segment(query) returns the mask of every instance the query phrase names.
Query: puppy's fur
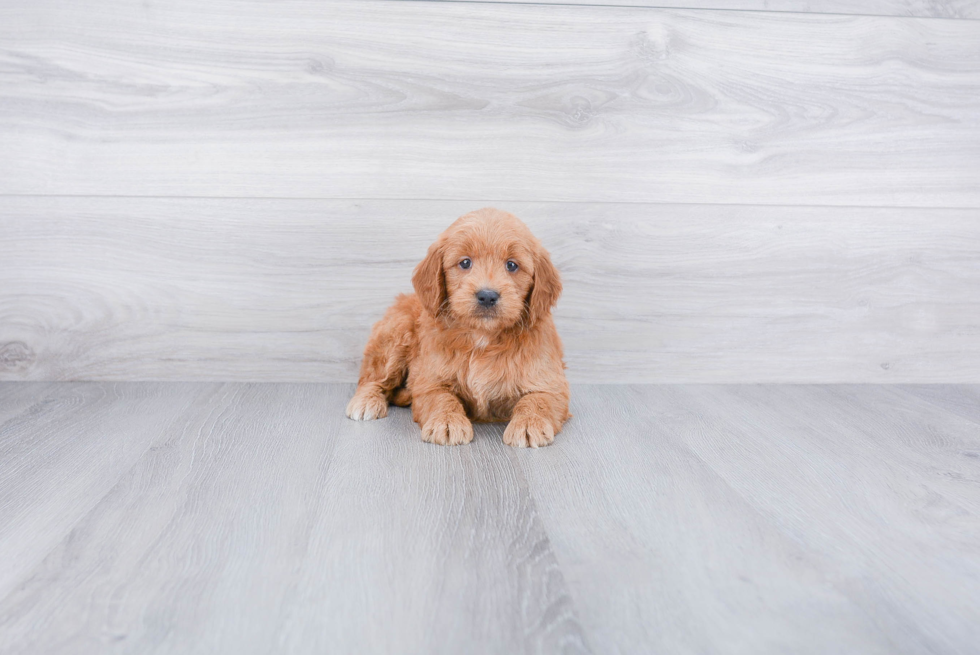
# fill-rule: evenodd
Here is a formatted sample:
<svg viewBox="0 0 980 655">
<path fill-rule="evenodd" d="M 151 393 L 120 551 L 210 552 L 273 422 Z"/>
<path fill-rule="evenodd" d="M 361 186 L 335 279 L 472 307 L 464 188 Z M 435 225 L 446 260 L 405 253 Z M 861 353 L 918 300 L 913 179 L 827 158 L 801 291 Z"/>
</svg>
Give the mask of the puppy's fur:
<svg viewBox="0 0 980 655">
<path fill-rule="evenodd" d="M 401 295 L 373 329 L 364 353 L 357 390 L 347 407 L 347 416 L 358 421 L 386 417 L 388 404 L 413 407 L 413 419 L 420 424 L 423 441 L 446 445 L 465 444 L 473 439 L 472 421 L 509 421 L 502 440 L 509 445 L 537 447 L 550 444 L 568 417 L 569 386 L 564 374 L 562 347 L 550 313 L 563 287 L 547 252 L 521 221 L 509 213 L 489 208 L 466 214 L 451 225 L 429 249 L 426 257 L 416 268 L 412 279 L 416 294 Z M 488 305 L 487 291 L 500 294 L 495 304 Z M 483 291 L 483 305 L 476 295 Z"/>
</svg>

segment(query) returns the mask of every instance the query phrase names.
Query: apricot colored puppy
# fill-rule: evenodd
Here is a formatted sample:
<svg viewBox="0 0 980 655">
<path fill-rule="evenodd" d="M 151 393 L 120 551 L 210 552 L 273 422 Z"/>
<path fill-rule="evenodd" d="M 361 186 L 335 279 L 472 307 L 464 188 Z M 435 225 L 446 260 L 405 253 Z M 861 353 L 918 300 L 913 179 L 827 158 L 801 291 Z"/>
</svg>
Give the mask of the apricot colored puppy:
<svg viewBox="0 0 980 655">
<path fill-rule="evenodd" d="M 358 421 L 385 417 L 389 403 L 413 407 L 413 418 L 420 425 L 423 441 L 445 445 L 467 444 L 473 439 L 472 421 L 509 421 L 502 440 L 511 446 L 536 447 L 550 445 L 568 417 L 569 386 L 565 377 L 561 343 L 550 312 L 561 292 L 561 281 L 547 251 L 516 216 L 488 207 L 462 216 L 443 232 L 414 271 L 412 280 L 416 294 L 401 295 L 373 329 L 365 350 L 357 389 L 346 410 L 347 416 Z"/>
</svg>

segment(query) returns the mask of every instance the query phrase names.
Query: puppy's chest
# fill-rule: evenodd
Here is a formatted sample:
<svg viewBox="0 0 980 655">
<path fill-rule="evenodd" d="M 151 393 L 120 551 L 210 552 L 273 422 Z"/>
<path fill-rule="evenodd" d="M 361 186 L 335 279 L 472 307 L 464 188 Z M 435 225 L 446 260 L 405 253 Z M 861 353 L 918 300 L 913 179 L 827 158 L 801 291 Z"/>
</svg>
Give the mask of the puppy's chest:
<svg viewBox="0 0 980 655">
<path fill-rule="evenodd" d="M 514 405 L 519 400 L 523 383 L 523 374 L 515 359 L 504 354 L 476 350 L 462 361 L 457 380 L 459 395 L 466 405 L 469 412 L 475 418 L 483 420 L 506 419 L 510 417 Z"/>
</svg>

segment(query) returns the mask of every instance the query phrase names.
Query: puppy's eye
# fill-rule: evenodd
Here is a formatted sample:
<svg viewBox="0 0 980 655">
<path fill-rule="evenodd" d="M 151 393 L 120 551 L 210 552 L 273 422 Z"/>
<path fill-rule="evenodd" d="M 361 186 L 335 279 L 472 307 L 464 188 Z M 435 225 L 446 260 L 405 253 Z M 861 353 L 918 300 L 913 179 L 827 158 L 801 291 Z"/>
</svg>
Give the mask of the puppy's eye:
<svg viewBox="0 0 980 655">
<path fill-rule="evenodd" d="M 459 262 L 459 266 L 460 268 L 465 270 L 470 268 L 472 264 L 471 260 L 469 258 L 465 258 Z"/>
<path fill-rule="evenodd" d="M 512 273 L 517 271 L 519 267 L 517 263 L 511 259 L 506 262 L 506 270 Z"/>
</svg>

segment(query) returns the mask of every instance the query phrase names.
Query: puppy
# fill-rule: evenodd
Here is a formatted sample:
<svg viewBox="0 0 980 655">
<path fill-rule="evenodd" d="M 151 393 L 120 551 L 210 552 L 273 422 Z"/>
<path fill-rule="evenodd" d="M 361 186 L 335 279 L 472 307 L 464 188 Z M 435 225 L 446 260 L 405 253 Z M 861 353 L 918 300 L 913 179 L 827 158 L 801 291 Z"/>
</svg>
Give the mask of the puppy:
<svg viewBox="0 0 980 655">
<path fill-rule="evenodd" d="M 388 404 L 412 407 L 414 420 L 420 425 L 423 441 L 444 445 L 466 444 L 473 439 L 472 421 L 509 421 L 502 441 L 516 447 L 548 446 L 568 418 L 569 386 L 565 376 L 562 347 L 550 313 L 563 288 L 547 251 L 516 216 L 489 207 L 462 216 L 440 235 L 412 276 L 415 294 L 401 295 L 373 329 L 364 353 L 357 390 L 346 409 L 348 418 L 366 420 L 386 417 Z"/>
</svg>

